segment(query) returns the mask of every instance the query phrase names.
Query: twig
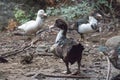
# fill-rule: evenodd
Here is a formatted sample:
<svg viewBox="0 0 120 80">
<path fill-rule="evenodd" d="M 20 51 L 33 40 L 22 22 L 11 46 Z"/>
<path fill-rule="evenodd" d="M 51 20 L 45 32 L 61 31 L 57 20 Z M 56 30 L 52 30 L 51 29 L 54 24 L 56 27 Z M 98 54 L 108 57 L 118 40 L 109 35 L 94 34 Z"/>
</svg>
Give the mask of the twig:
<svg viewBox="0 0 120 80">
<path fill-rule="evenodd" d="M 19 53 L 24 51 L 25 50 L 29 49 L 33 46 L 30 45 L 26 45 L 28 46 L 24 46 L 22 49 L 16 50 L 15 50 L 1 54 L 1 57 L 6 58 L 10 56 L 15 55 Z"/>
<path fill-rule="evenodd" d="M 49 29 L 43 29 L 38 31 L 37 30 L 36 35 L 40 34 L 45 31 L 49 32 Z"/>
<path fill-rule="evenodd" d="M 111 69 L 110 61 L 108 56 L 106 56 L 108 64 L 108 67 L 107 76 L 106 80 L 109 80 L 110 76 L 110 71 L 111 73 L 110 69 Z"/>
<path fill-rule="evenodd" d="M 36 74 L 38 75 L 34 78 L 39 78 L 37 79 L 41 78 L 38 76 L 46 77 L 61 78 L 74 78 L 85 79 L 87 79 L 85 78 L 90 79 L 90 77 L 86 76 L 81 75 L 83 76 L 77 75 L 60 75 L 48 74 L 38 73 L 40 74 Z"/>
<path fill-rule="evenodd" d="M 106 80 L 109 80 L 110 76 L 110 71 L 111 73 L 110 68 L 111 70 L 111 65 L 109 64 L 111 64 L 108 56 L 104 51 L 103 54 L 107 59 L 108 65 L 107 75 Z"/>
<path fill-rule="evenodd" d="M 44 53 L 40 54 L 36 54 L 39 56 L 54 56 L 54 54 L 50 53 Z"/>
</svg>

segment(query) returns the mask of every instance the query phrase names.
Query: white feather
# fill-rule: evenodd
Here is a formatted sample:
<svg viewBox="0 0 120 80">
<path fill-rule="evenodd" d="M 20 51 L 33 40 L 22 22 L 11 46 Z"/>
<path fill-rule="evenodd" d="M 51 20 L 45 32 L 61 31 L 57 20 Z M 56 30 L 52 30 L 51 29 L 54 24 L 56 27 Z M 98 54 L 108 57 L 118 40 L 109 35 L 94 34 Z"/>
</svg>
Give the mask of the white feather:
<svg viewBox="0 0 120 80">
<path fill-rule="evenodd" d="M 90 16 L 89 17 L 89 23 L 79 25 L 78 30 L 78 32 L 82 33 L 86 33 L 93 32 L 94 31 L 91 26 L 92 25 L 97 25 L 97 21 L 94 17 Z"/>
<path fill-rule="evenodd" d="M 63 36 L 62 34 L 64 30 L 60 30 L 58 34 L 57 35 L 55 42 L 55 43 L 63 37 Z"/>
<path fill-rule="evenodd" d="M 92 25 L 97 25 L 98 21 L 92 16 L 89 16 L 89 23 Z"/>
<path fill-rule="evenodd" d="M 18 29 L 20 29 L 26 32 L 24 33 L 26 34 L 32 34 L 38 31 L 38 29 L 40 29 L 43 23 L 43 19 L 41 17 L 47 14 L 43 12 L 45 11 L 43 10 L 39 10 L 37 14 L 37 16 L 36 20 L 32 20 L 25 23 L 20 26 L 18 26 Z"/>
<path fill-rule="evenodd" d="M 81 33 L 88 33 L 93 31 L 92 26 L 91 28 L 91 24 L 87 23 L 88 24 L 83 24 L 78 27 L 78 31 Z"/>
</svg>

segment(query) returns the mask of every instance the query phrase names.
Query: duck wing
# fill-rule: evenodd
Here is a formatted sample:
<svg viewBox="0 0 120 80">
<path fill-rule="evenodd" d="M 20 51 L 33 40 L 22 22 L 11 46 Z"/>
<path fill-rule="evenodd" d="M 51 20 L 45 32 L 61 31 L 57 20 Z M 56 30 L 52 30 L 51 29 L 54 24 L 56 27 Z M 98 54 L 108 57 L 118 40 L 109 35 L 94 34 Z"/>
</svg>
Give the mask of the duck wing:
<svg viewBox="0 0 120 80">
<path fill-rule="evenodd" d="M 85 18 L 79 19 L 77 20 L 75 24 L 76 27 L 77 25 L 77 27 L 82 24 L 86 24 L 90 22 L 88 22 L 89 18 L 87 17 L 83 17 Z"/>
<path fill-rule="evenodd" d="M 56 55 L 61 58 L 64 59 L 68 56 L 68 52 L 71 50 L 72 46 L 76 44 L 76 42 L 70 39 L 66 39 L 59 44 L 58 45 L 55 50 Z M 61 43 L 62 43 L 62 44 L 61 45 Z"/>
<path fill-rule="evenodd" d="M 36 27 L 36 22 L 34 20 L 30 20 L 32 21 L 29 21 L 25 23 L 20 26 L 18 26 L 18 30 L 19 29 L 26 31 L 32 28 Z"/>
</svg>

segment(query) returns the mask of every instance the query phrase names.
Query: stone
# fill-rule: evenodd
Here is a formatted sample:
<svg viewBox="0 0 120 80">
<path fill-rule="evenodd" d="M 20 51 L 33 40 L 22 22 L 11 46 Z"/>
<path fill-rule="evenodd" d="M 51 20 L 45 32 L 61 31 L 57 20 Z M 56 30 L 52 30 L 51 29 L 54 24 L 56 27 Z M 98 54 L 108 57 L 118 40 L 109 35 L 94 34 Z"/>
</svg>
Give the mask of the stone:
<svg viewBox="0 0 120 80">
<path fill-rule="evenodd" d="M 120 36 L 115 36 L 111 38 L 110 38 L 106 41 L 105 45 L 109 47 L 116 47 L 120 42 Z"/>
<path fill-rule="evenodd" d="M 45 52 L 45 50 L 50 46 L 46 44 L 42 44 L 38 45 L 38 47 L 36 49 L 37 52 Z"/>
<path fill-rule="evenodd" d="M 37 72 L 28 72 L 30 73 L 26 73 L 25 76 L 28 77 L 34 76 L 36 73 Z"/>
</svg>

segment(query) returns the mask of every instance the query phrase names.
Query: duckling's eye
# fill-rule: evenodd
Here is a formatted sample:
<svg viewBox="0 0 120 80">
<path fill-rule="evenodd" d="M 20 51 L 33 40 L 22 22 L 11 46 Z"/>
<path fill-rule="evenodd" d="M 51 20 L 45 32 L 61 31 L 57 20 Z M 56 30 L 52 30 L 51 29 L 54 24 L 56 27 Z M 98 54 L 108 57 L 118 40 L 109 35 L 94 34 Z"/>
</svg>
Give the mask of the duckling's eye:
<svg viewBox="0 0 120 80">
<path fill-rule="evenodd" d="M 43 13 L 43 11 L 40 12 Z"/>
</svg>

